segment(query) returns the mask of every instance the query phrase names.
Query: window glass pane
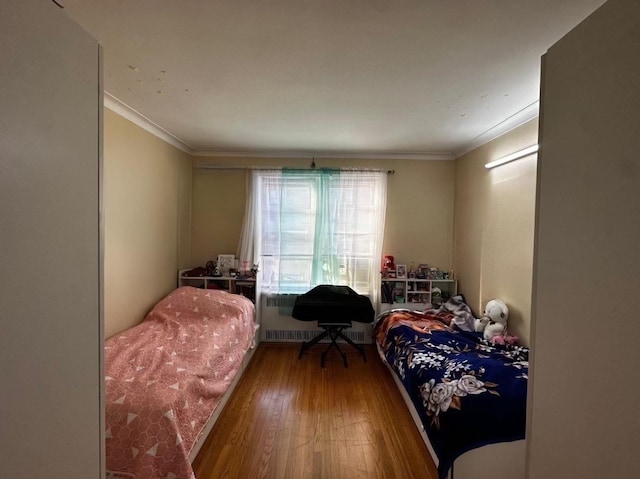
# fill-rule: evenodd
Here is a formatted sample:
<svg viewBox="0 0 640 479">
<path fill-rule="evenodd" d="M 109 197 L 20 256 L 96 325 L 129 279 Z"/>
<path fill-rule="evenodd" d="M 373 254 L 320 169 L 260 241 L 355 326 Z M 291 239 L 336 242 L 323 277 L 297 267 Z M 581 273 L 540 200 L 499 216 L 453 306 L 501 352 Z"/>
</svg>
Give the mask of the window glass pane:
<svg viewBox="0 0 640 479">
<path fill-rule="evenodd" d="M 280 264 L 279 293 L 304 293 L 310 289 L 311 281 L 311 269 L 312 257 L 304 257 L 287 255 L 280 258 Z"/>
<path fill-rule="evenodd" d="M 379 190 L 380 175 L 333 173 L 314 171 L 263 177 L 259 210 L 261 214 L 260 244 L 263 290 L 275 293 L 305 292 L 317 284 L 328 282 L 345 284 L 360 292 L 368 292 L 371 288 L 373 265 L 379 263 L 379 259 L 372 257 L 382 231 L 382 225 L 377 224 L 382 215 L 379 210 L 380 202 L 375 199 L 375 192 Z"/>
</svg>

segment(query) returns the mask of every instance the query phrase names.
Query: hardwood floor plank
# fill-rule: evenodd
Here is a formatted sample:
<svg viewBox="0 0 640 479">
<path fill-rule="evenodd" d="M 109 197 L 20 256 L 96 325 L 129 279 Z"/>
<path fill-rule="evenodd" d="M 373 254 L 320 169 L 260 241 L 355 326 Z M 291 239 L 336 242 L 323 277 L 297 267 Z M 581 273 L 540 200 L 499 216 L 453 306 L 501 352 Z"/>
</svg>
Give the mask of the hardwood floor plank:
<svg viewBox="0 0 640 479">
<path fill-rule="evenodd" d="M 358 352 L 346 350 L 349 366 L 344 368 L 340 357 L 335 350 L 327 356 L 325 369 L 320 367 L 320 354 L 325 346 L 321 344 L 311 349 L 298 361 L 299 344 L 261 343 L 249 367 L 194 462 L 194 471 L 198 479 L 245 478 L 337 479 L 372 478 L 406 478 L 437 479 L 436 470 L 389 373 L 378 357 L 374 347 L 367 347 L 367 363 Z"/>
</svg>

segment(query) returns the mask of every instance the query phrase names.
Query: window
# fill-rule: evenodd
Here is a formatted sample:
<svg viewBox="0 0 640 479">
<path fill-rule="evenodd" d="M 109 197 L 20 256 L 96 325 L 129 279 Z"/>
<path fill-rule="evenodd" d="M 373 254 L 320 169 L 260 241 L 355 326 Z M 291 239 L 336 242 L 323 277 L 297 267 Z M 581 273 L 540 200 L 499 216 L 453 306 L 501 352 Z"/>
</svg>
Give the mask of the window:
<svg viewBox="0 0 640 479">
<path fill-rule="evenodd" d="M 386 203 L 386 173 L 370 171 L 309 170 L 253 171 L 254 242 L 255 255 L 261 266 L 261 292 L 284 294 L 305 292 L 319 284 L 337 284 L 348 285 L 360 293 L 374 295 L 378 281 Z"/>
</svg>

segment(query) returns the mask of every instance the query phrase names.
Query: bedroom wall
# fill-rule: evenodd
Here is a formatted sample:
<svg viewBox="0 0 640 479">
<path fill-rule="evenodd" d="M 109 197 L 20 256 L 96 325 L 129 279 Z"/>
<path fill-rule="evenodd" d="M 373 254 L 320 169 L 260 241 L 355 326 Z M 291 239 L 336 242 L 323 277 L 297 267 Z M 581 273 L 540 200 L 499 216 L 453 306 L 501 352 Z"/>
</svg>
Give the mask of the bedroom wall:
<svg viewBox="0 0 640 479">
<path fill-rule="evenodd" d="M 640 387 L 637 381 L 640 356 L 638 345 L 640 334 L 638 282 L 640 231 L 640 149 L 637 113 L 640 109 L 640 61 L 640 3 L 636 0 L 610 0 L 549 50 L 543 65 L 539 177 L 532 337 L 533 349 L 528 425 L 528 479 L 576 477 L 587 479 L 639 477 Z"/>
<path fill-rule="evenodd" d="M 191 182 L 191 161 L 190 156 L 137 126 L 109 109 L 105 109 L 104 146 L 105 261 L 105 337 L 109 337 L 140 322 L 153 305 L 176 286 L 177 270 L 190 264 L 191 233 L 190 222 Z"/>
<path fill-rule="evenodd" d="M 383 252 L 394 255 L 397 263 L 424 262 L 438 266 L 445 270 L 451 269 L 453 262 L 453 209 L 455 165 L 453 161 L 323 159 L 315 161 L 318 167 L 351 167 L 393 169 L 396 173 L 388 177 L 387 208 Z M 241 170 L 229 171 L 193 169 L 192 254 L 193 265 L 204 265 L 207 260 L 216 258 L 219 253 L 236 253 L 241 229 L 245 202 L 245 172 Z M 195 163 L 209 163 L 221 165 L 241 165 L 270 167 L 293 166 L 309 167 L 310 159 L 293 159 L 281 160 L 234 158 L 194 158 Z"/>
<path fill-rule="evenodd" d="M 488 162 L 537 143 L 538 129 L 538 120 L 534 119 L 455 160 L 455 208 L 454 259 L 456 275 L 459 281 L 459 291 L 463 293 L 475 314 L 480 315 L 487 301 L 493 298 L 502 298 L 510 308 L 509 333 L 519 336 L 523 344 L 529 345 L 530 327 L 536 174 L 536 154 L 489 170 L 483 166 Z"/>
</svg>

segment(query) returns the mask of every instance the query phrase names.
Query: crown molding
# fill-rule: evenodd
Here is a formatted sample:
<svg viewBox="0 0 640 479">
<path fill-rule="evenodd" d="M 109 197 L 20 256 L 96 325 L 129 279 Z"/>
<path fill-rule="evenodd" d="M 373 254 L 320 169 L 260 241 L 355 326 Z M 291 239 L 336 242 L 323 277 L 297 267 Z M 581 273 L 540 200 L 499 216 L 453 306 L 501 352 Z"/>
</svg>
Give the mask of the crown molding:
<svg viewBox="0 0 640 479">
<path fill-rule="evenodd" d="M 535 101 L 513 115 L 479 135 L 475 138 L 463 148 L 453 153 L 453 158 L 458 158 L 481 146 L 482 146 L 531 120 L 539 116 L 539 101 Z"/>
<path fill-rule="evenodd" d="M 257 158 L 277 158 L 332 159 L 338 158 L 359 159 L 384 159 L 391 160 L 395 159 L 410 160 L 453 160 L 453 154 L 445 152 L 378 152 L 357 150 L 331 151 L 287 150 L 196 150 L 192 154 L 198 157 L 234 157 Z"/>
<path fill-rule="evenodd" d="M 177 148 L 189 154 L 194 154 L 194 150 L 187 144 L 143 115 L 108 92 L 104 90 L 104 106 L 111 110 L 164 141 Z"/>
</svg>

